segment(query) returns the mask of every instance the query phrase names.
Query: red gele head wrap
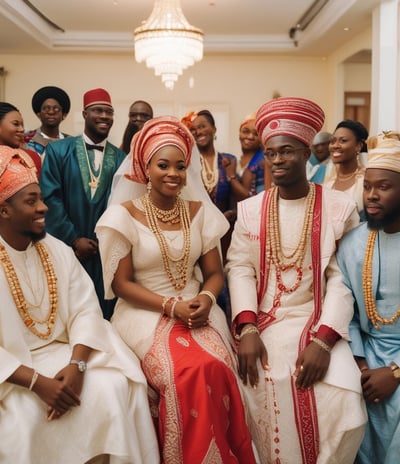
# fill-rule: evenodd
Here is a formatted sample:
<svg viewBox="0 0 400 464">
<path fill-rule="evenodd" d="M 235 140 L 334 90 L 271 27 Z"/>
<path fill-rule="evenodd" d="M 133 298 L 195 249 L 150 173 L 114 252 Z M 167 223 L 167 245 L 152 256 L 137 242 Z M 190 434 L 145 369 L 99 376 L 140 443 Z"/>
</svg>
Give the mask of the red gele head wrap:
<svg viewBox="0 0 400 464">
<path fill-rule="evenodd" d="M 272 137 L 277 136 L 286 136 L 294 138 L 302 142 L 307 146 L 311 145 L 314 137 L 322 128 L 325 118 L 323 110 L 315 103 L 307 99 L 296 97 L 280 97 L 267 102 L 261 106 L 256 115 L 256 128 L 261 138 L 263 145 Z"/>
<path fill-rule="evenodd" d="M 0 202 L 7 200 L 24 187 L 33 183 L 38 183 L 38 179 L 36 173 L 36 168 L 34 163 L 30 156 L 22 150 L 9 147 L 1 144 L 0 149 Z"/>
<path fill-rule="evenodd" d="M 146 169 L 152 157 L 157 151 L 166 146 L 174 146 L 181 150 L 185 158 L 187 167 L 189 165 L 194 144 L 194 140 L 188 128 L 176 118 L 172 116 L 160 116 L 152 119 L 146 122 L 141 130 L 136 133 L 132 140 L 130 154 L 132 157 L 133 162 L 131 175 L 127 175 L 128 178 L 136 182 L 144 184 L 147 182 Z"/>
<path fill-rule="evenodd" d="M 85 109 L 90 106 L 97 104 L 107 105 L 112 107 L 111 98 L 108 92 L 105 90 L 101 88 L 97 88 L 97 89 L 90 90 L 85 93 L 83 97 L 83 108 Z"/>
<path fill-rule="evenodd" d="M 189 130 L 194 120 L 198 115 L 198 113 L 193 111 L 191 111 L 182 118 L 181 117 L 181 121 Z"/>
</svg>

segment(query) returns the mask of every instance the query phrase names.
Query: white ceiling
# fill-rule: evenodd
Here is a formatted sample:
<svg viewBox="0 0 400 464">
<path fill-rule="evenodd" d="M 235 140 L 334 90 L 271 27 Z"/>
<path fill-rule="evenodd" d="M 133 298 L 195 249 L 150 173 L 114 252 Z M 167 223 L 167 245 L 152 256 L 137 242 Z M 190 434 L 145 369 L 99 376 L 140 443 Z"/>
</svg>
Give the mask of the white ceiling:
<svg viewBox="0 0 400 464">
<path fill-rule="evenodd" d="M 308 0 L 181 0 L 182 11 L 191 24 L 203 30 L 205 35 L 205 54 L 218 53 L 284 53 L 299 56 L 303 55 L 326 56 L 367 28 L 371 27 L 373 10 L 384 0 L 329 0 L 305 30 L 297 32 L 294 38 L 298 44 L 289 36 L 289 32 L 315 1 Z M 39 53 L 57 53 L 102 51 L 112 53 L 133 53 L 133 30 L 149 17 L 154 0 L 0 0 L 0 54 Z M 62 30 L 55 28 L 34 11 L 29 4 L 35 8 Z"/>
</svg>

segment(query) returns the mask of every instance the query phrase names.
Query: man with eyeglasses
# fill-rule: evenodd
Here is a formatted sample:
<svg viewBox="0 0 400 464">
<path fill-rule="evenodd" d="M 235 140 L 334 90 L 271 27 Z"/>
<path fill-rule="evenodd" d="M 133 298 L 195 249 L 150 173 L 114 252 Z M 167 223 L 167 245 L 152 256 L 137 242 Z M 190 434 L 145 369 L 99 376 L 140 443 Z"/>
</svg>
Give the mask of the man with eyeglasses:
<svg viewBox="0 0 400 464">
<path fill-rule="evenodd" d="M 37 129 L 25 133 L 24 141 L 26 148 L 33 150 L 43 158 L 45 154 L 46 147 L 49 142 L 65 138 L 70 135 L 60 132 L 60 124 L 66 117 L 70 110 L 70 100 L 68 94 L 61 88 L 53 86 L 45 86 L 36 91 L 32 98 L 32 109 L 41 122 L 41 126 Z"/>
<path fill-rule="evenodd" d="M 250 412 L 250 428 L 261 462 L 319 463 L 336 462 L 349 464 L 353 462 L 362 439 L 366 417 L 359 380 L 360 374 L 349 347 L 349 325 L 353 312 L 352 293 L 344 286 L 335 256 L 336 244 L 343 234 L 358 223 L 357 207 L 345 193 L 327 189 L 306 180 L 306 163 L 310 155 L 310 146 L 316 133 L 322 128 L 324 117 L 322 109 L 312 101 L 295 97 L 275 99 L 264 104 L 256 115 L 256 128 L 261 137 L 265 159 L 265 168 L 270 170 L 274 188 L 238 203 L 238 215 L 229 250 L 227 268 L 232 307 L 233 329 L 238 341 L 239 373 L 244 384 Z"/>
<path fill-rule="evenodd" d="M 125 157 L 124 153 L 106 139 L 114 122 L 114 111 L 109 93 L 100 87 L 86 92 L 83 97 L 84 134 L 76 137 L 70 137 L 60 141 L 50 143 L 47 147 L 40 180 L 44 201 L 49 209 L 46 216 L 47 231 L 72 247 L 76 255 L 93 280 L 105 318 L 110 320 L 115 302 L 104 300 L 104 291 L 101 262 L 99 256 L 97 239 L 94 231 L 96 223 L 106 208 L 113 178 L 115 173 Z"/>
<path fill-rule="evenodd" d="M 129 119 L 128 123 L 123 135 L 122 142 L 120 147 L 125 153 L 129 154 L 131 140 L 134 134 L 138 131 L 143 127 L 144 123 L 153 118 L 153 110 L 150 104 L 142 100 L 138 100 L 131 104 L 128 115 Z"/>
</svg>

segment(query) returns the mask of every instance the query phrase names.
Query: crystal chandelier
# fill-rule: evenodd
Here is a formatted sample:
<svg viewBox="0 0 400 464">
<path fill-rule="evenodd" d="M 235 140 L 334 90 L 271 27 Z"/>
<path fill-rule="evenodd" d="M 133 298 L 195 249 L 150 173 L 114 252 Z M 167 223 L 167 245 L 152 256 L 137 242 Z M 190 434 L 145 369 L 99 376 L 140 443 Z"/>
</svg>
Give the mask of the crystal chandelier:
<svg viewBox="0 0 400 464">
<path fill-rule="evenodd" d="M 168 89 L 173 89 L 174 84 L 185 69 L 203 58 L 203 32 L 189 24 L 182 12 L 179 0 L 155 0 L 154 8 L 149 17 L 141 26 L 135 29 L 134 33 L 135 55 L 136 61 L 140 62 L 145 61 L 147 66 L 155 69 L 155 75 L 161 76 L 162 81 Z"/>
</svg>

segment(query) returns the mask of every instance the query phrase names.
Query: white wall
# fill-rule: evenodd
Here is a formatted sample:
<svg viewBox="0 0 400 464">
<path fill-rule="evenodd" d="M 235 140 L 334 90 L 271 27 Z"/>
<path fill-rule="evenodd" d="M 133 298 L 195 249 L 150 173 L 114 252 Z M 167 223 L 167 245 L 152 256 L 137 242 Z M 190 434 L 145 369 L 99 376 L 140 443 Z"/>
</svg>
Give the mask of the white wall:
<svg viewBox="0 0 400 464">
<path fill-rule="evenodd" d="M 344 83 L 345 91 L 353 92 L 367 92 L 371 91 L 371 64 L 367 63 L 346 63 L 344 66 L 345 74 Z"/>
<path fill-rule="evenodd" d="M 132 55 L 93 54 L 25 55 L 0 55 L 0 67 L 4 66 L 7 72 L 5 87 L 5 99 L 19 108 L 24 118 L 27 130 L 38 126 L 38 121 L 31 108 L 31 97 L 38 88 L 47 85 L 56 85 L 67 91 L 72 101 L 71 111 L 62 126 L 63 131 L 73 134 L 81 133 L 82 127 L 81 109 L 83 92 L 93 88 L 103 87 L 110 92 L 115 110 L 115 120 L 110 139 L 119 144 L 126 123 L 129 105 L 137 98 L 151 102 L 156 115 L 169 114 L 181 117 L 190 110 L 210 109 L 214 113 L 217 123 L 217 138 L 216 145 L 219 150 L 239 153 L 238 130 L 241 121 L 277 92 L 283 96 L 294 95 L 312 99 L 323 107 L 327 115 L 326 127 L 333 121 L 337 105 L 337 99 L 343 99 L 343 92 L 336 95 L 335 81 L 331 74 L 334 61 L 320 58 L 297 58 L 273 55 L 218 55 L 206 56 L 203 61 L 186 70 L 172 91 L 167 90 L 153 72 L 142 64 L 137 64 Z M 191 79 L 194 85 L 190 86 Z"/>
</svg>

